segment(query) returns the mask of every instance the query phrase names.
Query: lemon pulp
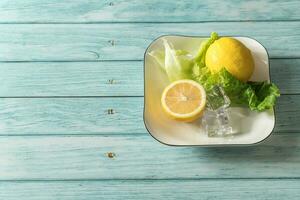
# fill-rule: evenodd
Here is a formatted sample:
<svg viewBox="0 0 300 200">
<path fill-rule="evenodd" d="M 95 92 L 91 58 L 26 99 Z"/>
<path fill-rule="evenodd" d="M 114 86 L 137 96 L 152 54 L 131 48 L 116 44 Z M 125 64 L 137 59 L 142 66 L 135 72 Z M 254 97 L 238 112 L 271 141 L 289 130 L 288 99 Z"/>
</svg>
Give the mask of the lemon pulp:
<svg viewBox="0 0 300 200">
<path fill-rule="evenodd" d="M 203 113 L 205 107 L 206 101 L 206 94 L 204 89 L 201 85 L 194 81 L 190 80 L 180 80 L 172 83 L 166 87 L 162 95 L 161 100 L 162 107 L 166 114 L 174 119 L 181 121 L 185 121 L 187 122 L 192 121 L 200 117 Z"/>
</svg>

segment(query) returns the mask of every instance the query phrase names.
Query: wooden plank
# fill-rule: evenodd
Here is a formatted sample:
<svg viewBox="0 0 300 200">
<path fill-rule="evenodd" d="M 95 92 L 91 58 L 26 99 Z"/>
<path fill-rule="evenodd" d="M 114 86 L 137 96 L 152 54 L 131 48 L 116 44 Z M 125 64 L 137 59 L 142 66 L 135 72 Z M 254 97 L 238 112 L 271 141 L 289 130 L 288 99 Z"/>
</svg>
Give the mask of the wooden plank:
<svg viewBox="0 0 300 200">
<path fill-rule="evenodd" d="M 108 134 L 145 133 L 145 129 L 143 123 L 143 118 L 142 114 L 143 106 L 143 98 L 69 98 L 65 99 L 59 98 L 44 98 L 8 99 L 0 99 L 0 130 L 1 134 L 8 135 L 15 134 L 17 135 L 32 134 Z"/>
<path fill-rule="evenodd" d="M 105 62 L 41 62 L 19 63 L 1 63 L 0 66 L 0 96 L 5 97 L 56 96 L 144 96 L 143 85 L 143 61 L 129 61 L 123 62 L 119 61 L 111 62 L 107 61 Z M 270 59 L 272 80 L 279 86 L 282 94 L 296 93 L 300 94 L 300 89 L 298 86 L 300 82 L 300 59 Z"/>
<path fill-rule="evenodd" d="M 0 12 L 1 18 L 0 22 L 5 23 L 9 22 L 16 23 L 32 22 L 33 23 L 67 23 L 96 22 L 176 22 L 204 21 L 249 20 L 293 20 L 300 19 L 300 15 L 297 9 L 300 5 L 299 1 L 295 0 L 283 1 L 277 1 L 267 0 L 246 2 L 242 1 L 227 0 L 222 2 L 215 0 L 206 1 L 188 0 L 184 0 L 179 2 L 152 0 L 141 1 L 135 0 L 128 1 L 122 0 L 107 1 L 93 0 L 62 1 L 56 0 L 51 0 L 46 2 L 42 1 L 32 0 L 23 1 L 17 0 L 2 0 L 0 4 Z"/>
<path fill-rule="evenodd" d="M 143 98 L 139 97 L 133 98 L 40 98 L 4 98 L 0 99 L 0 135 L 58 135 L 62 134 L 73 135 L 91 135 L 134 134 L 147 134 L 143 121 Z M 300 128 L 299 120 L 300 116 L 300 96 L 288 95 L 280 97 L 276 111 L 277 116 L 276 123 L 275 132 L 279 132 L 283 133 L 290 132 L 299 132 Z"/>
<path fill-rule="evenodd" d="M 193 23 L 150 23 L 120 24 L 116 23 L 112 24 L 19 24 L 0 24 L 0 61 L 69 61 L 102 60 L 139 60 L 143 59 L 144 52 L 147 46 L 156 38 L 164 34 L 176 34 L 202 36 L 208 36 L 211 31 L 216 31 L 223 35 L 234 35 L 247 36 L 255 38 L 263 44 L 269 50 L 270 58 L 278 57 L 282 58 L 291 57 L 300 57 L 300 44 L 296 42 L 300 40 L 300 21 L 294 21 L 290 22 L 229 22 Z M 276 31 L 273 30 L 276 26 Z"/>
<path fill-rule="evenodd" d="M 171 147 L 160 144 L 148 135 L 134 136 L 82 136 L 78 137 L 72 136 L 29 136 L 25 137 L 15 136 L 2 136 L 0 148 L 0 180 L 53 180 L 106 179 L 177 179 L 186 178 L 190 179 L 215 178 L 300 178 L 299 170 L 300 164 L 300 136 L 295 134 L 281 135 L 275 134 L 262 144 L 249 147 L 213 148 Z"/>
<path fill-rule="evenodd" d="M 300 114 L 298 114 L 300 109 L 300 103 L 299 105 L 300 100 L 300 96 L 298 95 L 296 96 L 289 95 L 285 96 L 281 96 L 275 108 L 276 112 L 276 120 L 275 131 L 282 132 L 292 132 L 296 133 L 300 131 L 300 126 L 298 129 Z"/>
<path fill-rule="evenodd" d="M 299 93 L 300 91 L 300 86 L 299 88 L 300 82 L 300 59 L 270 59 L 270 64 L 271 78 L 273 82 L 277 84 L 282 94 Z"/>
<path fill-rule="evenodd" d="M 141 61 L 125 62 L 116 61 L 118 62 L 45 62 L 41 63 L 37 62 L 23 63 L 1 63 L 0 66 L 0 96 L 4 97 L 29 96 L 143 96 L 143 64 Z"/>
<path fill-rule="evenodd" d="M 300 185 L 300 180 L 233 180 L 229 180 L 157 180 L 111 181 L 72 181 L 64 182 L 60 181 L 48 182 L 0 182 L 0 198 L 7 200 L 79 200 L 86 199 L 84 200 L 104 199 L 117 200 L 130 199 L 134 200 L 147 199 L 193 199 L 198 200 L 200 196 L 203 199 L 220 199 L 229 200 L 238 199 L 251 200 L 253 199 L 260 200 L 273 199 L 271 200 L 294 199 L 300 199 L 299 189 Z"/>
</svg>

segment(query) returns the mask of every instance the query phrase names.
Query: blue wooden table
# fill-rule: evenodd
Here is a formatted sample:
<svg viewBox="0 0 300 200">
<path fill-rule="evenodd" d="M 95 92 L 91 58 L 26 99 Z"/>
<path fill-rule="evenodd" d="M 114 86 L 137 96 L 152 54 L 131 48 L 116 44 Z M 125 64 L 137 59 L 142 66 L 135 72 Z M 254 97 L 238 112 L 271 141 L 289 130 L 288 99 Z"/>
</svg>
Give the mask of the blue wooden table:
<svg viewBox="0 0 300 200">
<path fill-rule="evenodd" d="M 108 0 L 0 0 L 0 7 L 0 200 L 53 200 L 140 199 L 300 199 L 300 33 L 300 0 L 283 1 L 263 0 L 258 1 L 218 0 L 165 1 L 153 0 L 142 1 Z M 144 50 L 154 38 L 164 34 L 177 34 L 201 36 L 208 36 L 211 31 L 216 31 L 221 35 L 236 35 L 249 36 L 257 39 L 269 50 L 272 80 L 279 86 L 282 94 L 276 107 L 277 120 L 273 136 L 259 146 L 231 148 L 180 148 L 164 146 L 149 136 L 143 124 L 143 58 Z"/>
</svg>

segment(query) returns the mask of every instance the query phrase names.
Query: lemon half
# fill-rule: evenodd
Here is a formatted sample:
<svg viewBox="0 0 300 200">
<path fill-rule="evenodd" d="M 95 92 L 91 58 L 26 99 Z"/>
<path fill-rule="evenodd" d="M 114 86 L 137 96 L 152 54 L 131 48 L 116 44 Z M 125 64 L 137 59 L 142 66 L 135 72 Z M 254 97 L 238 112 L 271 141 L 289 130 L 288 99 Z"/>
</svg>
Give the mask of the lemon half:
<svg viewBox="0 0 300 200">
<path fill-rule="evenodd" d="M 195 120 L 202 115 L 205 108 L 206 100 L 206 94 L 204 89 L 201 85 L 194 81 L 190 80 L 180 80 L 172 83 L 164 89 L 161 100 L 162 107 L 166 114 L 172 118 L 179 121 L 190 122 Z"/>
</svg>

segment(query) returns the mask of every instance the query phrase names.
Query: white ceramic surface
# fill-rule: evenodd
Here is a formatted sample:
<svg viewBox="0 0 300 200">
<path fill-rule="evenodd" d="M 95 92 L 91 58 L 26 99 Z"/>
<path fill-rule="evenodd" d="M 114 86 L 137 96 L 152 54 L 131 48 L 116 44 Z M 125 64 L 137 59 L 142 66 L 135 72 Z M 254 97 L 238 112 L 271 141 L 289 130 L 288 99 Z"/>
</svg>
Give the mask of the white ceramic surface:
<svg viewBox="0 0 300 200">
<path fill-rule="evenodd" d="M 161 49 L 163 50 L 162 40 L 163 38 L 171 42 L 176 49 L 183 49 L 195 54 L 198 50 L 201 43 L 206 38 L 179 36 L 162 36 L 154 41 L 147 49 L 145 53 L 144 68 L 145 93 L 144 112 L 144 120 L 146 128 L 153 137 L 164 144 L 173 145 L 197 145 L 201 146 L 246 145 L 255 144 L 262 141 L 270 135 L 275 125 L 275 115 L 273 109 L 263 112 L 255 112 L 245 108 L 230 108 L 230 115 L 233 129 L 237 133 L 229 137 L 208 137 L 204 132 L 199 121 L 189 123 L 177 122 L 166 117 L 161 107 L 160 100 L 161 94 L 163 90 L 169 83 L 168 79 L 152 57 L 147 55 L 147 52 L 154 50 Z M 246 37 L 234 37 L 239 40 L 251 50 L 255 63 L 255 69 L 253 75 L 250 80 L 257 81 L 270 80 L 269 71 L 269 61 L 267 51 L 260 43 L 253 39 Z"/>
</svg>

